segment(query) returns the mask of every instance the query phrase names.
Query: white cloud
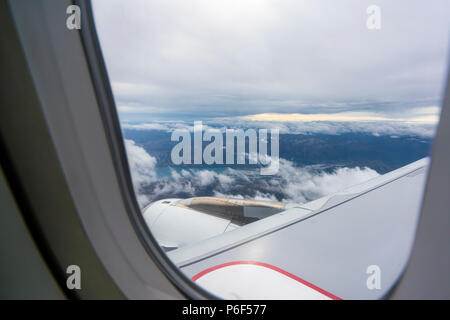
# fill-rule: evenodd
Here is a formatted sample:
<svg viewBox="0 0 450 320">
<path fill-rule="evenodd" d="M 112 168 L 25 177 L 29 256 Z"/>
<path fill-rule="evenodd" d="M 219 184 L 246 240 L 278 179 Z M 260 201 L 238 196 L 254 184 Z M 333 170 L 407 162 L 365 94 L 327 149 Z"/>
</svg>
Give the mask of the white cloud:
<svg viewBox="0 0 450 320">
<path fill-rule="evenodd" d="M 215 179 L 215 173 L 211 171 L 207 170 L 201 170 L 196 172 L 196 179 L 199 183 L 200 186 L 205 186 L 209 185 L 213 183 Z"/>
<path fill-rule="evenodd" d="M 169 131 L 170 129 L 170 127 L 166 125 L 159 123 L 150 123 L 132 124 L 122 123 L 121 127 L 125 129 L 144 130 L 154 130 Z"/>
<path fill-rule="evenodd" d="M 411 113 L 415 114 L 424 115 L 434 115 L 436 116 L 440 114 L 441 108 L 442 107 L 436 106 L 426 106 L 424 107 L 417 107 L 412 109 L 411 112 Z"/>
<path fill-rule="evenodd" d="M 157 181 L 157 176 L 155 170 L 156 163 L 156 159 L 147 153 L 143 148 L 139 146 L 132 140 L 125 140 L 125 144 L 130 170 L 132 176 L 132 180 L 135 191 L 137 195 L 138 201 L 141 205 L 149 201 L 148 196 L 143 193 L 142 187 L 151 183 Z"/>
<path fill-rule="evenodd" d="M 322 171 L 317 172 L 307 168 L 298 168 L 294 167 L 293 163 L 284 159 L 280 159 L 280 180 L 272 180 L 273 186 L 280 188 L 285 196 L 285 201 L 292 202 L 301 203 L 313 200 L 345 189 L 349 187 L 369 180 L 379 175 L 376 171 L 369 168 L 362 168 L 356 167 L 352 168 L 344 167 L 335 169 L 333 172 L 329 173 Z"/>
<path fill-rule="evenodd" d="M 203 122 L 203 130 L 219 130 L 223 133 L 226 129 L 247 129 L 251 128 L 256 129 L 279 129 L 280 133 L 289 134 L 329 134 L 336 135 L 346 133 L 366 133 L 373 134 L 377 136 L 384 135 L 393 135 L 402 136 L 415 135 L 425 137 L 433 137 L 434 135 L 437 123 L 437 115 L 428 113 L 418 113 L 422 111 L 417 111 L 416 116 L 424 117 L 426 116 L 435 117 L 429 121 L 413 121 L 413 117 L 408 121 L 403 120 L 391 121 L 254 121 L 241 119 L 240 117 L 233 118 L 211 119 Z M 175 130 L 184 130 L 193 131 L 193 122 L 184 122 L 180 121 L 172 122 L 169 121 L 157 122 L 156 121 L 136 124 L 122 123 L 123 129 L 144 130 L 159 130 L 171 132 Z M 422 112 L 436 111 L 434 108 L 432 109 L 426 109 Z"/>
<path fill-rule="evenodd" d="M 163 198 L 168 198 L 179 193 L 189 194 L 190 196 L 194 196 L 196 191 L 195 187 L 191 181 L 183 181 L 183 182 L 167 179 L 162 178 L 154 187 L 151 192 L 150 200 L 154 200 L 163 196 Z"/>
<path fill-rule="evenodd" d="M 168 197 L 172 194 L 183 193 L 194 195 L 195 189 L 191 181 L 184 179 L 184 177 L 190 174 L 186 171 L 181 175 L 175 170 L 170 168 L 171 176 L 169 177 L 158 177 L 156 170 L 156 166 L 157 162 L 156 158 L 147 153 L 144 148 L 139 146 L 132 140 L 126 139 L 125 144 L 133 185 L 138 202 L 142 208 L 143 207 L 160 196 L 163 195 Z"/>
<path fill-rule="evenodd" d="M 141 147 L 131 140 L 125 140 L 126 147 L 134 186 L 139 203 L 143 206 L 157 198 L 171 198 L 181 193 L 191 196 L 198 196 L 199 188 L 210 187 L 209 195 L 232 198 L 248 198 L 258 200 L 264 200 L 303 203 L 336 192 L 378 176 L 377 172 L 369 168 L 362 168 L 356 167 L 352 168 L 342 167 L 329 172 L 312 167 L 297 167 L 290 161 L 280 158 L 279 174 L 263 178 L 258 174 L 258 170 L 238 170 L 229 168 L 220 173 L 211 170 L 199 169 L 182 170 L 179 172 L 170 167 L 170 176 L 158 177 L 156 173 L 156 159 L 150 155 Z M 241 189 L 236 189 L 235 184 L 241 184 Z M 248 185 L 253 185 L 252 189 L 248 189 Z M 248 192 L 245 197 L 241 192 Z"/>
<path fill-rule="evenodd" d="M 171 175 L 172 177 L 175 181 L 180 181 L 178 180 L 182 179 L 182 177 L 177 171 L 172 168 L 170 168 Z"/>
<path fill-rule="evenodd" d="M 277 122 L 277 123 L 284 122 L 357 122 L 361 123 L 372 122 L 412 122 L 436 124 L 438 121 L 438 113 L 440 109 L 439 107 L 428 107 L 420 108 L 421 107 L 412 109 L 411 113 L 418 116 L 402 115 L 402 118 L 394 117 L 388 117 L 390 116 L 371 112 L 343 112 L 327 114 L 320 114 L 280 113 L 265 113 L 245 116 L 240 119 L 252 121 Z"/>
<path fill-rule="evenodd" d="M 244 199 L 244 196 L 243 196 L 239 194 L 228 194 L 217 191 L 214 191 L 213 196 L 216 197 L 222 198 L 235 199 Z"/>
<path fill-rule="evenodd" d="M 191 177 L 191 173 L 188 171 L 184 169 L 182 169 L 181 172 L 182 176 L 187 178 L 190 177 Z"/>
<path fill-rule="evenodd" d="M 143 206 L 156 199 L 167 198 L 179 195 L 185 196 L 212 195 L 236 198 L 244 197 L 261 200 L 278 200 L 301 203 L 313 200 L 328 194 L 333 193 L 375 177 L 379 174 L 370 168 L 348 167 L 337 168 L 332 171 L 326 170 L 319 170 L 314 167 L 296 167 L 293 162 L 280 158 L 279 174 L 263 178 L 258 174 L 259 170 L 240 170 L 229 168 L 224 170 L 192 169 L 181 169 L 169 168 L 170 175 L 158 176 L 156 166 L 157 160 L 134 142 L 127 139 L 125 144 L 134 187 L 138 202 Z M 338 122 L 294 122 L 284 123 L 269 122 L 257 123 L 249 121 L 222 120 L 204 128 L 220 127 L 229 122 L 233 122 L 234 126 L 246 128 L 263 124 L 264 128 L 278 127 L 282 133 L 290 133 L 305 134 L 318 133 L 339 134 L 347 132 L 367 132 L 376 136 L 383 135 L 388 135 L 393 138 L 405 135 L 417 135 L 425 137 L 431 137 L 436 127 L 411 123 L 401 123 L 381 122 L 377 123 L 365 122 L 346 123 Z M 173 128 L 190 127 L 186 123 L 166 123 L 162 129 L 171 131 Z M 151 123 L 139 125 L 141 129 L 150 130 L 161 130 Z M 421 113 L 435 112 L 436 108 L 427 108 L 416 112 Z"/>
<path fill-rule="evenodd" d="M 234 181 L 234 178 L 230 176 L 224 174 L 220 174 L 213 171 L 207 170 L 193 170 L 194 175 L 194 179 L 200 187 L 201 186 L 207 186 L 212 184 L 217 181 L 218 181 L 220 185 L 225 187 L 230 184 Z"/>
<path fill-rule="evenodd" d="M 263 190 L 256 190 L 252 196 L 245 196 L 239 193 L 233 192 L 229 189 L 224 188 L 220 191 L 214 190 L 214 196 L 229 198 L 248 199 L 272 201 L 279 201 L 297 203 L 303 203 L 311 201 L 327 195 L 341 191 L 351 186 L 356 185 L 376 177 L 379 175 L 376 171 L 369 168 L 362 168 L 356 167 L 352 168 L 344 167 L 338 168 L 329 173 L 324 170 L 318 170 L 311 167 L 295 167 L 293 163 L 284 159 L 280 159 L 280 165 L 279 174 L 273 176 L 264 181 L 257 180 Z M 238 170 L 227 170 L 226 172 L 234 177 L 247 174 L 250 178 L 252 173 Z M 277 200 L 276 194 L 283 197 Z M 255 179 L 254 175 L 251 179 Z"/>
</svg>

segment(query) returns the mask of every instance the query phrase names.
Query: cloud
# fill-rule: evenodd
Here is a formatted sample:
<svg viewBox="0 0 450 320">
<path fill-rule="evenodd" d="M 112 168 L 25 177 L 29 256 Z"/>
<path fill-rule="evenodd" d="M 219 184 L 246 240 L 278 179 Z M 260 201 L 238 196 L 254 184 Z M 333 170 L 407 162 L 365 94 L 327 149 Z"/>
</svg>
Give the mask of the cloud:
<svg viewBox="0 0 450 320">
<path fill-rule="evenodd" d="M 152 130 L 167 131 L 171 132 L 177 130 L 183 130 L 187 131 L 191 133 L 200 129 L 200 127 L 195 127 L 194 122 L 178 121 L 163 121 L 143 122 L 135 123 L 121 122 L 121 126 L 123 129 L 144 130 Z M 207 130 L 214 130 L 218 129 L 208 126 L 205 121 L 201 126 L 202 131 Z"/>
<path fill-rule="evenodd" d="M 153 182 L 157 181 L 157 176 L 155 171 L 156 159 L 147 153 L 143 148 L 139 146 L 132 140 L 125 139 L 125 144 L 130 170 L 132 177 L 133 186 L 136 193 L 138 202 L 141 204 L 145 203 L 149 201 L 148 195 L 143 192 L 143 186 L 151 184 Z"/>
<path fill-rule="evenodd" d="M 279 173 L 264 180 L 257 176 L 249 174 L 248 176 L 260 186 L 261 190 L 257 190 L 249 196 L 238 193 L 218 191 L 214 191 L 214 195 L 219 197 L 262 200 L 287 202 L 296 203 L 305 203 L 336 192 L 341 191 L 351 186 L 356 185 L 376 177 L 380 175 L 374 170 L 366 167 L 362 168 L 358 167 L 341 167 L 329 171 L 312 167 L 297 167 L 290 161 L 284 159 L 280 159 L 280 164 Z M 238 170 L 228 171 L 231 175 L 235 175 Z M 237 174 L 245 174 L 245 172 L 241 172 Z"/>
<path fill-rule="evenodd" d="M 230 184 L 234 182 L 234 178 L 228 175 L 218 173 L 214 171 L 208 170 L 192 170 L 188 177 L 193 177 L 192 179 L 195 181 L 196 185 L 201 186 L 201 187 L 208 186 L 212 184 L 217 182 L 218 183 L 223 187 L 225 187 Z"/>
<path fill-rule="evenodd" d="M 200 186 L 205 186 L 209 185 L 213 183 L 215 179 L 215 173 L 211 172 L 213 171 L 205 170 L 201 170 L 196 173 L 196 178 L 199 183 Z"/>
<path fill-rule="evenodd" d="M 372 114 L 367 113 L 363 114 L 359 113 L 346 113 L 324 114 L 303 114 L 295 113 L 291 114 L 275 113 L 263 113 L 261 114 L 248 115 L 241 118 L 244 120 L 257 121 L 285 122 L 301 122 L 324 121 L 346 122 L 353 121 L 392 121 L 393 119 L 382 117 Z"/>
<path fill-rule="evenodd" d="M 263 201 L 278 201 L 278 200 L 274 195 L 265 193 L 258 191 L 256 191 L 255 195 L 250 198 L 239 194 L 227 194 L 216 191 L 215 190 L 213 196 L 216 197 L 222 198 L 243 199 L 247 199 Z"/>
<path fill-rule="evenodd" d="M 282 189 L 285 196 L 284 201 L 301 203 L 313 200 L 321 197 L 330 194 L 343 190 L 349 187 L 369 180 L 379 175 L 375 170 L 368 168 L 361 168 L 357 167 L 351 168 L 346 167 L 338 168 L 330 172 L 320 171 L 316 171 L 306 168 L 296 168 L 293 163 L 284 159 L 280 159 L 280 180 L 271 180 L 272 186 Z"/>
<path fill-rule="evenodd" d="M 450 7 L 447 0 L 435 0 L 432 5 L 422 0 L 378 0 L 377 5 L 381 7 L 382 28 L 377 31 L 366 29 L 367 7 L 373 3 L 369 0 L 342 0 L 338 4 L 330 0 L 305 1 L 291 0 L 238 0 L 146 1 L 98 0 L 93 2 L 95 21 L 117 104 L 123 119 L 128 120 L 166 118 L 235 116 L 264 113 L 329 113 L 357 111 L 382 112 L 394 115 L 407 114 L 411 108 L 440 103 L 446 69 Z"/>
<path fill-rule="evenodd" d="M 225 188 L 234 181 L 233 177 L 215 172 L 210 170 L 192 170 L 190 171 L 183 169 L 179 172 L 172 168 L 169 168 L 170 176 L 158 177 L 156 166 L 157 162 L 156 158 L 150 155 L 145 149 L 138 145 L 132 140 L 126 139 L 125 144 L 128 160 L 134 188 L 139 203 L 142 207 L 161 196 L 168 197 L 182 193 L 183 194 L 194 195 L 197 189 L 201 187 L 206 187 L 213 184 L 219 185 Z"/>
<path fill-rule="evenodd" d="M 122 128 L 126 129 L 145 130 L 155 130 L 168 131 L 172 129 L 168 126 L 160 123 L 148 123 L 136 124 L 132 125 L 124 123 L 123 125 L 122 123 Z"/>
<path fill-rule="evenodd" d="M 419 113 L 424 112 L 435 111 L 441 109 L 432 107 L 416 113 L 411 113 L 416 117 L 435 117 L 429 121 L 414 121 L 410 120 L 380 121 L 294 121 L 262 120 L 256 121 L 238 117 L 207 120 L 203 121 L 203 130 L 219 130 L 223 133 L 227 129 L 241 129 L 245 130 L 251 128 L 256 130 L 261 129 L 277 129 L 283 134 L 328 134 L 337 135 L 347 133 L 365 133 L 379 136 L 382 135 L 433 137 L 435 133 L 437 122 L 433 121 L 439 116 L 435 113 Z M 186 130 L 193 133 L 193 122 L 186 122 L 178 121 L 174 122 L 166 121 L 161 122 L 135 123 L 122 123 L 123 129 L 140 130 L 160 130 L 170 132 L 177 130 Z"/>
<path fill-rule="evenodd" d="M 179 197 L 184 198 L 198 196 L 211 196 L 231 198 L 244 198 L 248 199 L 304 203 L 344 189 L 353 185 L 358 184 L 378 176 L 376 171 L 369 168 L 352 167 L 354 168 L 342 167 L 331 169 L 313 167 L 296 167 L 293 162 L 280 158 L 280 167 L 277 175 L 269 176 L 260 176 L 258 170 L 247 169 L 239 170 L 228 168 L 220 172 L 204 169 L 177 170 L 170 168 L 170 176 L 157 176 L 156 159 L 150 155 L 141 147 L 131 140 L 126 140 L 126 147 L 134 186 L 139 204 L 143 207 L 150 202 L 160 199 Z"/>
<path fill-rule="evenodd" d="M 414 108 L 415 109 L 411 110 L 411 113 L 418 115 L 434 115 L 438 116 L 439 115 L 441 111 L 441 107 L 437 106 L 426 106 L 422 107 Z"/>
<path fill-rule="evenodd" d="M 291 114 L 285 113 L 265 113 L 244 116 L 240 118 L 244 120 L 254 121 L 277 122 L 316 122 L 320 121 L 333 122 L 394 122 L 411 122 L 437 124 L 439 118 L 438 117 L 439 107 L 419 107 L 411 110 L 412 117 L 405 115 L 401 118 L 387 117 L 379 114 L 367 112 L 345 112 L 329 114 L 303 114 L 295 113 Z"/>
</svg>

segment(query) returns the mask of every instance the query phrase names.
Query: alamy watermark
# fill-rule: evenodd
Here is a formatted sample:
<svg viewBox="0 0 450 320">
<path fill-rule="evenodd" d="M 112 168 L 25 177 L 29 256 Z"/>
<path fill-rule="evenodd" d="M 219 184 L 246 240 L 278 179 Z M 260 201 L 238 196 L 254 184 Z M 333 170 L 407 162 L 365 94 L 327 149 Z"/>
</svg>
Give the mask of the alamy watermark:
<svg viewBox="0 0 450 320">
<path fill-rule="evenodd" d="M 75 5 L 69 5 L 66 10 L 66 14 L 70 15 L 66 18 L 66 27 L 70 30 L 77 30 L 81 29 L 81 11 L 79 6 Z"/>
<path fill-rule="evenodd" d="M 377 265 L 369 265 L 366 270 L 366 273 L 369 274 L 366 281 L 366 287 L 370 290 L 380 290 L 381 288 L 381 268 Z"/>
<path fill-rule="evenodd" d="M 371 5 L 367 7 L 366 12 L 369 15 L 366 22 L 366 25 L 369 30 L 380 30 L 381 28 L 381 8 L 377 5 Z"/>
<path fill-rule="evenodd" d="M 81 288 L 81 268 L 77 265 L 69 265 L 66 270 L 66 273 L 70 276 L 68 276 L 66 281 L 66 285 L 69 290 L 73 290 L 75 289 L 80 290 Z"/>
<path fill-rule="evenodd" d="M 248 129 L 244 131 L 243 129 L 225 129 L 224 135 L 221 130 L 208 128 L 204 131 L 202 121 L 195 121 L 193 131 L 193 139 L 190 131 L 186 129 L 172 131 L 171 140 L 180 142 L 174 146 L 171 152 L 171 160 L 175 165 L 186 164 L 205 164 L 209 165 L 216 164 L 224 164 L 231 165 L 235 164 L 242 165 L 246 164 L 246 159 L 250 165 L 261 164 L 260 175 L 273 175 L 277 173 L 279 169 L 279 129 L 270 129 L 270 155 L 268 155 L 268 150 L 269 140 L 268 129 Z M 203 142 L 210 142 L 204 149 Z M 245 149 L 248 145 L 248 151 Z"/>
</svg>

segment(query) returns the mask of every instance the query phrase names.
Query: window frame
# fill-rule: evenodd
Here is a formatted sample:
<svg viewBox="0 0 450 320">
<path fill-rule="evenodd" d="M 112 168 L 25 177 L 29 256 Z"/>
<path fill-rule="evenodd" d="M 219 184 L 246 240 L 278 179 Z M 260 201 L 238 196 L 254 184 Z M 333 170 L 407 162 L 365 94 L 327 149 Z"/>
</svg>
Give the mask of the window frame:
<svg viewBox="0 0 450 320">
<path fill-rule="evenodd" d="M 147 252 L 159 268 L 165 275 L 181 292 L 186 298 L 197 299 L 217 299 L 219 298 L 197 285 L 190 279 L 171 261 L 152 234 L 146 223 L 136 198 L 126 152 L 123 135 L 111 86 L 96 30 L 92 6 L 91 1 L 75 0 L 74 4 L 78 5 L 85 17 L 85 27 L 81 29 L 80 36 L 86 58 L 90 68 L 91 77 L 97 100 L 100 113 L 105 127 L 105 131 L 108 141 L 112 159 L 114 163 L 125 205 L 127 209 L 127 213 L 139 238 Z"/>
</svg>

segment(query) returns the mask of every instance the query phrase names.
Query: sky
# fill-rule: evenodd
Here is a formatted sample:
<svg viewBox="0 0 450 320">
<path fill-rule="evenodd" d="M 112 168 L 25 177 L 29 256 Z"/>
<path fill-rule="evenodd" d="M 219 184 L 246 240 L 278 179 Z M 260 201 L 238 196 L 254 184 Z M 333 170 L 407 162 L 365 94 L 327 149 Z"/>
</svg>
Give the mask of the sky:
<svg viewBox="0 0 450 320">
<path fill-rule="evenodd" d="M 350 0 L 159 0 L 93 0 L 93 6 L 97 29 L 120 117 L 123 122 L 135 121 L 219 119 L 223 118 L 256 121 L 406 121 L 430 123 L 437 121 L 447 69 L 450 17 L 450 2 L 446 0 L 421 1 L 411 0 L 380 1 Z M 365 10 L 374 3 L 381 8 L 381 29 L 369 30 L 366 24 L 369 15 Z"/>
</svg>

